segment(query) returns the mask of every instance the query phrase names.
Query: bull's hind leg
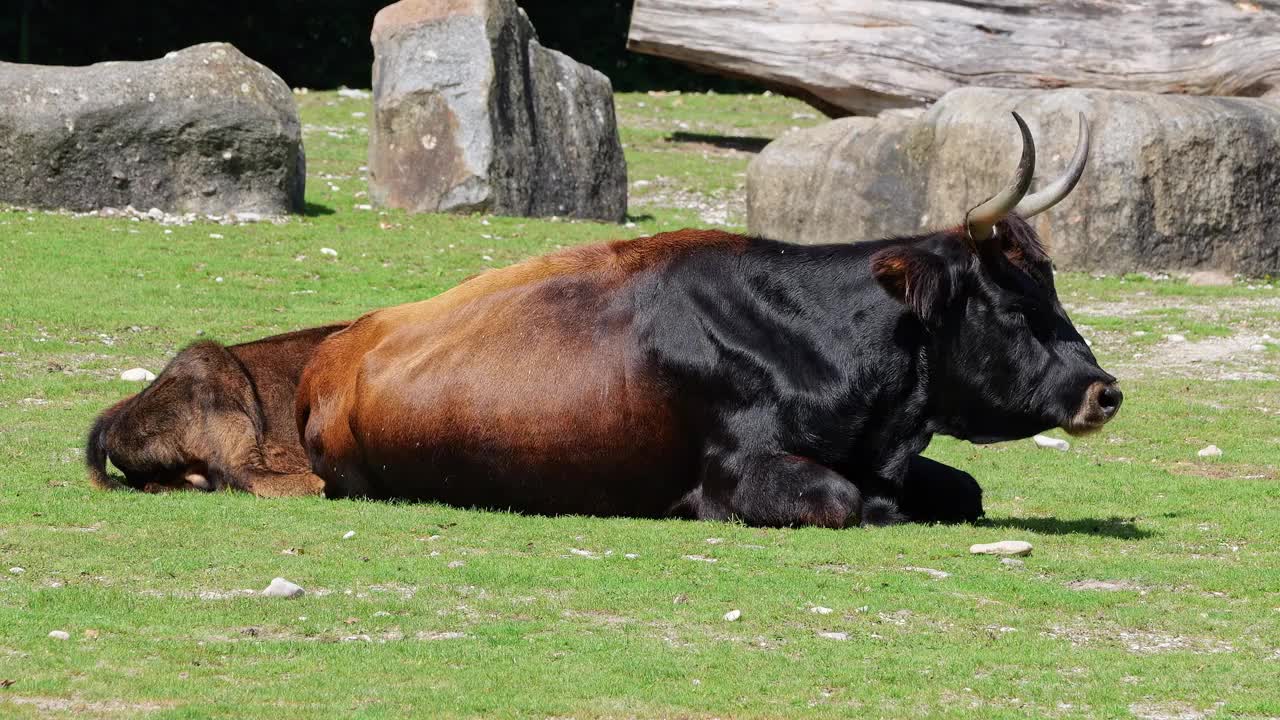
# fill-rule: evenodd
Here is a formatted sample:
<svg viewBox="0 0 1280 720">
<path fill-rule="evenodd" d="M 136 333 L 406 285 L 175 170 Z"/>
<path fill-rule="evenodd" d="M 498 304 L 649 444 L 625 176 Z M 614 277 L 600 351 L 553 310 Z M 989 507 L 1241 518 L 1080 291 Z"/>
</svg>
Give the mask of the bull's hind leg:
<svg viewBox="0 0 1280 720">
<path fill-rule="evenodd" d="M 793 455 L 752 456 L 727 454 L 708 457 L 700 486 L 681 504 L 680 513 L 703 519 L 722 519 L 738 518 L 751 525 L 772 526 L 813 526 L 840 528 L 860 524 L 862 513 L 862 498 L 856 487 L 839 473 L 809 459 Z"/>
<path fill-rule="evenodd" d="M 324 480 L 311 472 L 293 473 L 281 473 L 260 470 L 241 473 L 242 489 L 259 497 L 296 497 L 324 495 Z"/>
</svg>

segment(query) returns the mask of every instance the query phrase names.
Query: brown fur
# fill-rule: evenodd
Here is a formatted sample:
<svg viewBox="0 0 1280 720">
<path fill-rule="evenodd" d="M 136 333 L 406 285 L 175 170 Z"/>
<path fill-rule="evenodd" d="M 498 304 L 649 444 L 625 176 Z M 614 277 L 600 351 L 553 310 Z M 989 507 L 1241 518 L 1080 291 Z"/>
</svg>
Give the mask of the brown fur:
<svg viewBox="0 0 1280 720">
<path fill-rule="evenodd" d="M 101 414 L 90 431 L 86 456 L 91 484 L 102 489 L 130 488 L 152 492 L 180 489 L 236 489 L 266 497 L 320 494 L 323 483 L 311 472 L 297 434 L 292 412 L 295 392 L 304 366 L 319 343 L 346 323 L 289 333 L 239 345 L 225 346 L 209 341 L 198 342 L 182 350 L 146 389 L 113 405 Z M 107 474 L 107 458 L 126 475 L 123 483 Z"/>
<path fill-rule="evenodd" d="M 582 508 L 608 506 L 618 513 L 662 515 L 669 507 L 647 507 L 664 494 L 644 491 L 664 478 L 687 474 L 684 463 L 696 462 L 681 433 L 667 392 L 646 377 L 625 333 L 602 334 L 564 310 L 578 305 L 583 316 L 600 317 L 636 274 L 659 267 L 693 248 L 708 245 L 745 246 L 745 237 L 714 231 L 683 231 L 646 238 L 574 248 L 484 273 L 432 299 L 371 312 L 324 342 L 306 368 L 298 391 L 297 420 L 315 472 L 324 478 L 330 496 L 415 497 L 453 502 L 463 498 L 487 497 L 487 504 L 550 512 L 573 512 Z M 575 485 L 575 479 L 590 475 L 575 468 L 599 467 L 603 457 L 617 470 L 611 490 Z M 524 478 L 565 477 L 556 487 L 522 485 Z M 449 485 L 449 478 L 465 475 L 473 485 L 463 488 Z M 484 477 L 505 477 L 486 492 Z M 630 319 L 619 315 L 619 329 Z"/>
</svg>

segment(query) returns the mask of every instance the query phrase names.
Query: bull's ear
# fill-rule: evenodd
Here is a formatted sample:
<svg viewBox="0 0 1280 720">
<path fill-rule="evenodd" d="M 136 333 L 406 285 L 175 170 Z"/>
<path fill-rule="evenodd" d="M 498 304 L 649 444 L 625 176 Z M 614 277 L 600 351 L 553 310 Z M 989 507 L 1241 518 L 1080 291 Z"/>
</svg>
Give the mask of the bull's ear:
<svg viewBox="0 0 1280 720">
<path fill-rule="evenodd" d="M 927 325 L 932 326 L 938 321 L 951 295 L 951 281 L 945 262 L 938 256 L 923 250 L 907 247 L 897 247 L 878 251 L 871 259 L 871 273 L 890 296 L 906 305 Z"/>
</svg>

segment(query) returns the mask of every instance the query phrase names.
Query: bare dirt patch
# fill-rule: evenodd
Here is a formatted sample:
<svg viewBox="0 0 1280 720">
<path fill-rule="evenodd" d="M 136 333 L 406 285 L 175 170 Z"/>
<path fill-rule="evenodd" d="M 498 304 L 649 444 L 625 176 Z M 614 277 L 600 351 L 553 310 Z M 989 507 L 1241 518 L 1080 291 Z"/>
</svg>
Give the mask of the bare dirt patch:
<svg viewBox="0 0 1280 720">
<path fill-rule="evenodd" d="M 169 701 L 128 701 L 115 699 L 102 701 L 89 701 L 76 696 L 68 697 L 6 695 L 0 698 L 0 705 L 5 703 L 21 706 L 33 707 L 42 715 L 65 714 L 77 717 L 92 717 L 115 716 L 135 717 L 177 707 L 177 703 Z"/>
<path fill-rule="evenodd" d="M 1133 716 L 1142 720 L 1203 720 L 1213 715 L 1223 704 L 1219 703 L 1212 707 L 1204 710 L 1199 710 L 1186 702 L 1144 702 L 1131 704 L 1128 709 Z"/>
<path fill-rule="evenodd" d="M 1132 591 L 1147 592 L 1149 588 L 1128 580 L 1094 580 L 1090 579 L 1068 582 L 1066 588 L 1079 591 Z"/>
<path fill-rule="evenodd" d="M 1170 652 L 1189 652 L 1195 654 L 1233 653 L 1235 649 L 1230 643 L 1213 638 L 1197 638 L 1156 631 L 1106 627 L 1060 626 L 1055 625 L 1043 634 L 1054 639 L 1066 639 L 1075 647 L 1095 645 L 1119 645 L 1133 654 L 1148 655 Z"/>
</svg>

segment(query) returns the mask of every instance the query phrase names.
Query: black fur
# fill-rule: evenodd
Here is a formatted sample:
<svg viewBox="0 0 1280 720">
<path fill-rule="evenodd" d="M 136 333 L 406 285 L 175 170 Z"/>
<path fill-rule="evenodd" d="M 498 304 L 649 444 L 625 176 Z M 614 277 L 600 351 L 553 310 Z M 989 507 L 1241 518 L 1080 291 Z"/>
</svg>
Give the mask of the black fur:
<svg viewBox="0 0 1280 720">
<path fill-rule="evenodd" d="M 695 517 L 740 516 L 754 524 L 841 524 L 838 506 L 867 524 L 887 524 L 905 519 L 927 522 L 972 521 L 982 515 L 981 490 L 970 475 L 918 456 L 937 432 L 980 443 L 1017 439 L 1072 423 L 1091 384 L 1115 382 L 1099 365 L 1058 302 L 1048 261 L 1028 225 L 1014 216 L 998 226 L 1010 246 L 978 257 L 952 233 L 847 245 L 805 247 L 757 239 L 737 256 L 716 247 L 692 253 L 664 272 L 654 274 L 638 292 L 636 325 L 644 354 L 688 403 L 694 435 L 706 439 L 706 458 Z M 906 279 L 877 277 L 877 271 L 916 273 Z"/>
</svg>

